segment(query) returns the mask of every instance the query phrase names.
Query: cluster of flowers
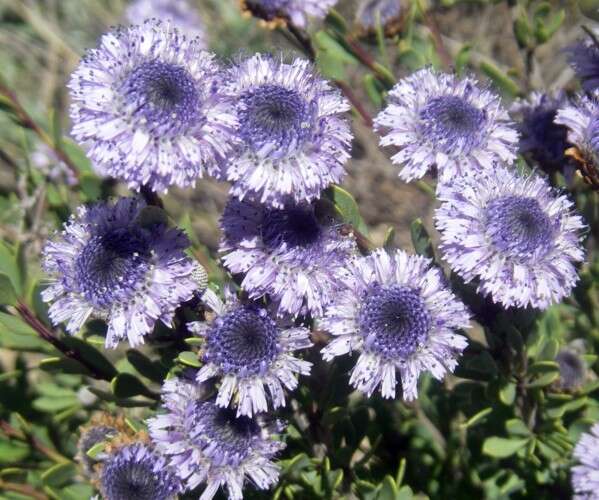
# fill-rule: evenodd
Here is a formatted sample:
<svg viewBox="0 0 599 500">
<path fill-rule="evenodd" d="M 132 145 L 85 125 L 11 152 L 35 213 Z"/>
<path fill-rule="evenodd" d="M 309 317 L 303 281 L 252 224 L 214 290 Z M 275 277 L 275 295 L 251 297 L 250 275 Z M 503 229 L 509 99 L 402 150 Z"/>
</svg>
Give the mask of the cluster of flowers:
<svg viewBox="0 0 599 500">
<path fill-rule="evenodd" d="M 285 391 L 297 388 L 297 375 L 309 375 L 311 365 L 294 354 L 311 346 L 309 321 L 333 336 L 321 353 L 326 361 L 355 351 L 359 353 L 349 384 L 370 395 L 379 387 L 383 397 L 395 398 L 398 373 L 404 400 L 415 399 L 419 374 L 429 372 L 439 380 L 454 369 L 468 339 L 458 332 L 469 326 L 469 314 L 430 259 L 399 251 L 376 250 L 361 256 L 354 239 L 318 201 L 324 188 L 343 180 L 353 135 L 343 115 L 351 107 L 336 89 L 317 75 L 310 63 L 257 54 L 225 67 L 203 48 L 202 39 L 186 37 L 170 23 L 150 20 L 105 34 L 96 48 L 88 52 L 71 78 L 73 135 L 84 147 L 98 173 L 122 180 L 133 190 L 164 191 L 172 186 L 189 187 L 205 174 L 231 183 L 231 196 L 221 220 L 223 264 L 240 279 L 245 299 L 225 288 L 225 301 L 205 286 L 205 273 L 187 256 L 188 238 L 135 197 L 83 207 L 46 246 L 43 266 L 53 280 L 44 293 L 53 323 L 67 322 L 66 331 L 75 335 L 91 316 L 107 321 L 106 347 L 114 348 L 125 338 L 132 347 L 143 343 L 159 320 L 170 326 L 177 307 L 198 295 L 211 313 L 208 321 L 190 323 L 188 328 L 203 339 L 200 370 L 169 379 L 163 385 L 163 412 L 148 421 L 149 441 L 119 446 L 99 463 L 98 481 L 104 498 L 168 498 L 206 483 L 201 499 L 210 499 L 224 485 L 232 499 L 240 499 L 245 478 L 264 490 L 278 481 L 278 468 L 271 460 L 285 445 L 275 437 L 283 425 L 264 416 L 265 411 L 285 406 Z M 479 292 L 502 306 L 546 308 L 569 294 L 577 279 L 575 264 L 583 260 L 581 218 L 572 212 L 572 203 L 536 174 L 521 176 L 514 167 L 519 135 L 497 96 L 474 80 L 423 69 L 400 81 L 388 95 L 389 106 L 375 119 L 375 130 L 382 135 L 381 144 L 401 148 L 391 161 L 402 166 L 400 177 L 411 182 L 435 167 L 438 173 L 436 225 L 441 235 L 441 253 L 454 272 L 467 282 L 476 282 Z M 560 121 L 571 128 L 569 140 L 574 143 L 587 131 L 595 100 L 581 98 L 580 106 L 559 111 Z M 542 99 L 531 112 L 523 103 L 519 112 L 535 113 L 547 103 Z"/>
</svg>

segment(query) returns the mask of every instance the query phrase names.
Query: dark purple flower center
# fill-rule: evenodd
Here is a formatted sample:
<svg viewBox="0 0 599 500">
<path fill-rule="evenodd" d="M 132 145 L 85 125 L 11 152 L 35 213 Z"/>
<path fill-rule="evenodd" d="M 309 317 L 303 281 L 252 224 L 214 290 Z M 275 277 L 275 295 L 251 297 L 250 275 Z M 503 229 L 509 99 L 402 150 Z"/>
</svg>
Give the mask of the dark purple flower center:
<svg viewBox="0 0 599 500">
<path fill-rule="evenodd" d="M 101 489 L 106 500 L 145 500 L 149 499 L 164 500 L 173 498 L 178 488 L 176 480 L 168 471 L 163 468 L 157 470 L 157 460 L 155 455 L 147 449 L 144 453 L 137 453 L 141 446 L 137 445 L 130 445 L 126 454 L 120 449 L 115 456 L 109 458 L 103 467 L 101 477 Z"/>
<path fill-rule="evenodd" d="M 169 134 L 177 134 L 189 129 L 198 123 L 200 119 L 200 96 L 194 80 L 190 73 L 184 68 L 174 64 L 157 61 L 147 61 L 134 68 L 123 82 L 121 91 L 136 118 L 144 123 L 150 129 L 158 133 Z"/>
<path fill-rule="evenodd" d="M 149 267 L 150 251 L 150 234 L 145 230 L 137 226 L 113 229 L 101 235 L 92 236 L 75 260 L 75 277 L 79 290 L 92 305 L 99 308 L 109 307 L 113 304 L 128 299 L 143 283 Z"/>
<path fill-rule="evenodd" d="M 251 453 L 255 442 L 261 435 L 261 429 L 255 419 L 244 416 L 236 417 L 236 411 L 228 408 L 220 408 L 212 402 L 193 402 L 190 407 L 191 417 L 187 419 L 190 424 L 190 432 L 193 440 L 201 447 L 216 445 L 211 457 L 214 464 L 236 466 Z"/>
<path fill-rule="evenodd" d="M 364 339 L 365 347 L 386 359 L 393 360 L 405 360 L 426 340 L 432 325 L 432 319 L 421 296 L 420 292 L 410 287 L 397 285 L 386 287 L 374 283 L 363 298 L 359 318 L 360 333 Z"/>
<path fill-rule="evenodd" d="M 521 133 L 520 146 L 521 153 L 531 153 L 532 157 L 544 167 L 551 168 L 562 168 L 565 161 L 564 152 L 568 147 L 567 136 L 567 128 L 554 122 L 557 111 L 556 105 L 548 107 L 542 104 L 524 113 L 522 124 L 519 128 Z"/>
<path fill-rule="evenodd" d="M 241 137 L 253 152 L 261 156 L 268 156 L 276 158 L 283 157 L 299 149 L 312 134 L 315 111 L 313 106 L 304 99 L 297 91 L 276 85 L 265 84 L 246 91 L 240 98 L 240 107 L 239 116 Z"/>
<path fill-rule="evenodd" d="M 529 257 L 538 251 L 546 251 L 551 247 L 554 233 L 554 225 L 551 220 L 541 208 L 536 199 L 527 197 L 510 195 L 497 198 L 489 202 L 485 210 L 486 226 L 486 235 L 494 246 L 502 252 L 513 257 Z"/>
<path fill-rule="evenodd" d="M 252 306 L 240 306 L 217 318 L 208 335 L 205 355 L 206 361 L 215 363 L 226 373 L 244 376 L 262 374 L 266 372 L 279 352 L 278 339 L 279 331 L 275 323 L 269 316 L 265 310 Z"/>
<path fill-rule="evenodd" d="M 479 144 L 481 129 L 486 121 L 486 112 L 475 107 L 464 98 L 450 95 L 431 98 L 420 111 L 421 127 L 421 133 L 438 148 L 447 154 L 467 153 Z"/>
<path fill-rule="evenodd" d="M 274 16 L 280 14 L 285 14 L 285 10 L 289 3 L 289 0 L 247 0 L 246 2 L 249 8 L 267 16 Z"/>
<path fill-rule="evenodd" d="M 295 206 L 282 209 L 268 209 L 264 215 L 261 227 L 263 243 L 270 248 L 275 248 L 284 243 L 290 247 L 305 247 L 317 242 L 321 234 L 321 228 L 317 219 L 311 206 Z"/>
</svg>

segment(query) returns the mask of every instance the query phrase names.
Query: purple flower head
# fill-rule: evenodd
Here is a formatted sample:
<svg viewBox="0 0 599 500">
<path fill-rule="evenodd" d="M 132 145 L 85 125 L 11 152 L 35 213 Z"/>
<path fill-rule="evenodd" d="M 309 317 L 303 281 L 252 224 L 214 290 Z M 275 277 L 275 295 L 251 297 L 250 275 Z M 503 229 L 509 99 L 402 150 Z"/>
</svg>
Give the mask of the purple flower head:
<svg viewBox="0 0 599 500">
<path fill-rule="evenodd" d="M 243 8 L 266 21 L 288 20 L 297 27 L 304 29 L 308 26 L 308 18 L 312 17 L 319 19 L 324 18 L 329 10 L 336 4 L 338 0 L 243 0 Z"/>
<path fill-rule="evenodd" d="M 197 286 L 192 277 L 196 265 L 183 253 L 190 243 L 183 232 L 160 223 L 144 223 L 144 201 L 122 197 L 114 204 L 101 202 L 88 207 L 80 207 L 76 217 L 72 217 L 59 234 L 45 245 L 43 267 L 51 278 L 51 284 L 42 293 L 43 301 L 50 302 L 49 315 L 55 325 L 67 321 L 66 331 L 75 335 L 89 317 L 100 317 L 108 322 L 106 346 L 113 349 L 121 339 L 128 339 L 131 346 L 142 344 L 145 336 L 151 332 L 158 319 L 169 325 L 174 312 L 180 303 L 190 299 Z"/>
<path fill-rule="evenodd" d="M 273 409 L 286 405 L 283 387 L 293 391 L 298 385 L 296 374 L 308 375 L 312 364 L 295 357 L 292 353 L 297 350 L 305 349 L 311 346 L 309 330 L 303 327 L 286 327 L 272 317 L 268 311 L 255 303 L 241 303 L 231 293 L 225 305 L 212 291 L 208 290 L 204 295 L 204 300 L 217 316 L 211 324 L 195 322 L 188 324 L 191 330 L 205 338 L 203 357 L 204 364 L 197 374 L 198 383 L 220 376 L 221 382 L 216 403 L 220 407 L 228 407 L 232 399 L 237 409 L 237 416 L 250 416 L 268 409 L 267 397 L 265 387 L 268 387 Z"/>
<path fill-rule="evenodd" d="M 254 299 L 269 294 L 279 305 L 279 311 L 294 316 L 306 312 L 319 317 L 338 286 L 336 273 L 356 250 L 353 238 L 341 234 L 339 226 L 332 221 L 323 221 L 317 217 L 314 205 L 289 203 L 283 208 L 272 208 L 257 203 L 231 198 L 226 206 L 221 223 L 223 234 L 221 249 L 225 266 L 234 274 L 241 273 L 245 275 L 241 285 Z"/>
<path fill-rule="evenodd" d="M 596 170 L 599 164 L 599 97 L 595 94 L 590 97 L 582 94 L 557 111 L 555 123 L 567 127 L 568 131 L 568 141 L 576 147 L 586 162 L 593 166 Z"/>
<path fill-rule="evenodd" d="M 400 19 L 402 12 L 406 7 L 402 4 L 404 0 L 362 0 L 356 14 L 355 21 L 358 25 L 369 31 L 376 29 L 378 22 L 383 27 Z"/>
<path fill-rule="evenodd" d="M 220 171 L 220 164 L 230 149 L 236 124 L 227 102 L 218 91 L 217 79 L 220 69 L 212 55 L 201 50 L 201 42 L 197 39 L 188 39 L 169 23 L 149 19 L 142 25 L 120 28 L 103 36 L 97 48 L 89 51 L 73 74 L 69 84 L 72 99 L 71 116 L 73 123 L 72 135 L 85 146 L 89 156 L 99 173 L 123 180 L 130 188 L 137 189 L 146 184 L 156 191 L 165 191 L 170 185 L 191 186 L 205 171 L 216 176 Z"/>
<path fill-rule="evenodd" d="M 166 412 L 150 419 L 148 425 L 151 438 L 159 450 L 166 456 L 187 490 L 192 490 L 202 483 L 207 483 L 201 499 L 210 500 L 221 486 L 226 486 L 231 500 L 243 499 L 242 489 L 247 478 L 259 489 L 268 489 L 278 481 L 279 468 L 270 460 L 286 446 L 272 437 L 283 429 L 278 422 L 268 423 L 257 417 L 237 416 L 232 409 L 219 407 L 213 399 L 206 399 L 206 390 L 191 377 L 185 376 L 167 380 L 162 387 L 163 406 Z"/>
<path fill-rule="evenodd" d="M 566 196 L 557 194 L 544 179 L 536 175 L 522 177 L 502 166 L 484 175 L 459 179 L 439 197 L 442 203 L 436 213 L 436 225 L 441 235 L 441 251 L 453 270 L 467 282 L 477 279 L 479 292 L 491 296 L 493 301 L 507 307 L 533 307 L 543 309 L 569 295 L 578 278 L 575 263 L 584 260 L 584 252 L 581 244 L 583 224 L 582 218 L 573 214 L 573 204 Z"/>
<path fill-rule="evenodd" d="M 117 428 L 106 425 L 97 425 L 91 427 L 82 433 L 77 445 L 78 452 L 76 457 L 81 464 L 85 473 L 91 477 L 94 473 L 94 467 L 100 458 L 105 458 L 106 454 L 104 456 L 92 458 L 86 454 L 91 448 L 97 444 L 115 437 L 119 432 Z"/>
<path fill-rule="evenodd" d="M 325 81 L 316 76 L 313 66 L 307 61 L 297 59 L 289 65 L 270 56 L 257 54 L 229 70 L 227 92 L 237 104 L 237 118 L 239 122 L 239 133 L 242 144 L 230 158 L 224 172 L 224 177 L 233 183 L 232 194 L 239 199 L 252 198 L 269 205 L 282 208 L 289 197 L 297 202 L 310 201 L 319 197 L 322 190 L 332 183 L 338 183 L 345 175 L 344 165 L 350 156 L 350 145 L 352 137 L 348 124 L 340 115 L 349 109 L 347 101 Z"/>
<path fill-rule="evenodd" d="M 438 170 L 440 183 L 445 184 L 457 177 L 468 176 L 480 171 L 493 168 L 493 162 L 500 159 L 507 162 L 515 160 L 518 138 L 498 95 L 479 87 L 477 81 L 470 77 L 459 79 L 454 75 L 441 73 L 425 68 L 398 82 L 390 92 L 388 98 L 389 104 L 375 119 L 375 128 L 379 133 L 383 133 L 380 144 L 384 146 L 395 145 L 402 149 L 391 158 L 393 163 L 403 166 L 398 176 L 407 182 L 423 177 L 434 165 Z"/>
<path fill-rule="evenodd" d="M 571 146 L 567 138 L 568 129 L 564 126 L 554 122 L 559 108 L 568 102 L 564 93 L 559 93 L 553 96 L 536 92 L 533 92 L 527 101 L 517 101 L 511 108 L 512 114 L 518 118 L 518 130 L 520 134 L 519 152 L 532 159 L 546 172 L 562 171 L 569 162 L 568 158 L 564 155 L 564 151 Z"/>
<path fill-rule="evenodd" d="M 135 443 L 117 448 L 102 465 L 100 476 L 100 489 L 105 500 L 173 500 L 181 489 L 180 481 L 174 473 L 174 470 L 167 466 L 166 459 L 160 455 L 148 445 L 141 443 Z"/>
<path fill-rule="evenodd" d="M 569 64 L 571 65 L 580 81 L 582 86 L 585 91 L 590 93 L 599 88 L 599 48 L 593 39 L 589 38 L 583 41 L 579 41 L 566 49 Z"/>
<path fill-rule="evenodd" d="M 198 40 L 198 45 L 202 48 L 206 48 L 206 37 L 204 29 L 204 24 L 197 10 L 186 0 L 134 0 L 127 8 L 125 14 L 127 21 L 131 24 L 138 24 L 148 19 L 157 19 L 163 21 L 169 21 L 184 35 L 189 38 Z"/>
<path fill-rule="evenodd" d="M 572 484 L 575 494 L 574 498 L 581 500 L 591 500 L 596 499 L 599 488 L 599 424 L 594 424 L 588 433 L 583 433 L 580 438 L 574 449 L 573 455 L 579 464 L 571 468 Z"/>
<path fill-rule="evenodd" d="M 325 361 L 357 350 L 360 355 L 351 375 L 350 384 L 370 396 L 379 385 L 384 398 L 396 397 L 396 373 L 399 373 L 404 400 L 417 399 L 417 382 L 420 374 L 429 371 L 438 381 L 457 367 L 457 359 L 467 344 L 467 339 L 455 330 L 469 327 L 469 315 L 465 307 L 444 284 L 444 278 L 439 269 L 431 266 L 431 261 L 423 257 L 411 255 L 399 250 L 391 253 L 379 249 L 368 256 L 355 259 L 343 274 L 344 289 L 335 295 L 333 302 L 326 310 L 324 319 L 319 322 L 319 327 L 329 331 L 335 337 L 322 351 Z"/>
</svg>

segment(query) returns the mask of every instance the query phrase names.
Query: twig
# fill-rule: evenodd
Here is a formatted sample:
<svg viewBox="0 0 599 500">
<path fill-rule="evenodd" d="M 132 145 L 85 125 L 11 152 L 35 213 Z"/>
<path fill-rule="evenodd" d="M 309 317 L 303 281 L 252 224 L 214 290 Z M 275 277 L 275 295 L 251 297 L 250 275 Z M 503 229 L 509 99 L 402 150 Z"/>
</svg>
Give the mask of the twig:
<svg viewBox="0 0 599 500">
<path fill-rule="evenodd" d="M 38 319 L 28 306 L 21 302 L 15 306 L 21 317 L 31 328 L 35 330 L 42 339 L 48 342 L 52 345 L 59 351 L 67 357 L 76 361 L 89 371 L 92 376 L 96 379 L 110 382 L 113 379 L 108 375 L 103 373 L 81 356 L 80 353 L 72 349 L 65 344 L 43 323 Z"/>
<path fill-rule="evenodd" d="M 11 90 L 2 82 L 0 82 L 0 94 L 9 100 L 13 112 L 16 116 L 19 122 L 23 127 L 32 130 L 54 153 L 58 159 L 62 161 L 78 180 L 79 172 L 76 166 L 69 157 L 52 139 L 32 118 L 20 103 L 15 93 Z"/>
<path fill-rule="evenodd" d="M 4 490 L 16 492 L 25 495 L 29 496 L 37 500 L 49 500 L 48 496 L 42 493 L 37 491 L 31 486 L 17 483 L 7 482 L 0 480 L 0 490 Z"/>
<path fill-rule="evenodd" d="M 373 119 L 346 83 L 339 80 L 334 80 L 335 83 L 340 89 L 361 116 L 365 125 L 370 128 L 372 127 L 373 123 Z"/>
<path fill-rule="evenodd" d="M 38 439 L 30 433 L 26 433 L 14 428 L 7 422 L 3 420 L 0 420 L 0 430 L 8 437 L 13 437 L 21 441 L 24 441 L 28 443 L 44 455 L 53 461 L 60 463 L 69 463 L 70 460 L 58 452 L 46 446 Z"/>
</svg>

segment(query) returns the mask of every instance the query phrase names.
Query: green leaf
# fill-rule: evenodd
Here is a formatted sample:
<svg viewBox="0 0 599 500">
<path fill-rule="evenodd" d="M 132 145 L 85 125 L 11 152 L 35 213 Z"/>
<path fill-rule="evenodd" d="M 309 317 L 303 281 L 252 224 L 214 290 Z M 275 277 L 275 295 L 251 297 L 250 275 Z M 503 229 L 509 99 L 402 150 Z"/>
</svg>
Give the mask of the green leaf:
<svg viewBox="0 0 599 500">
<path fill-rule="evenodd" d="M 499 398 L 502 403 L 508 406 L 512 405 L 515 399 L 516 393 L 516 385 L 510 382 L 506 384 L 500 389 L 499 394 Z"/>
<path fill-rule="evenodd" d="M 90 485 L 86 484 L 73 484 L 63 488 L 60 492 L 60 500 L 78 500 L 85 499 L 93 497 L 94 491 Z"/>
<path fill-rule="evenodd" d="M 505 424 L 507 432 L 512 435 L 521 436 L 530 436 L 531 432 L 526 425 L 521 419 L 516 418 L 507 420 Z"/>
<path fill-rule="evenodd" d="M 17 252 L 6 243 L 0 240 L 0 273 L 5 274 L 10 280 L 17 295 L 22 294 L 22 278 L 19 270 L 19 266 L 17 260 Z"/>
<path fill-rule="evenodd" d="M 74 359 L 61 357 L 52 357 L 41 360 L 39 364 L 39 368 L 48 372 L 53 372 L 73 374 L 78 374 L 88 376 L 92 375 L 86 367 Z"/>
<path fill-rule="evenodd" d="M 155 396 L 136 376 L 126 373 L 120 373 L 112 380 L 111 385 L 112 391 L 115 396 L 120 399 L 128 398 L 133 396 L 142 395 L 153 398 Z"/>
<path fill-rule="evenodd" d="M 529 388 L 533 388 L 544 387 L 552 383 L 557 380 L 559 376 L 559 372 L 549 372 L 551 373 L 546 373 L 542 375 L 526 385 Z"/>
<path fill-rule="evenodd" d="M 348 223 L 364 235 L 368 235 L 368 229 L 361 216 L 356 201 L 350 193 L 344 189 L 336 185 L 333 185 L 325 191 L 327 197 L 335 206 L 344 221 Z"/>
<path fill-rule="evenodd" d="M 12 441 L 0 438 L 0 463 L 15 464 L 26 458 L 30 454 L 30 449 L 27 444 L 17 441 Z"/>
<path fill-rule="evenodd" d="M 373 104 L 378 108 L 382 107 L 383 103 L 383 97 L 382 92 L 383 90 L 380 85 L 376 79 L 372 74 L 368 73 L 364 76 L 363 83 L 364 87 L 367 94 Z"/>
<path fill-rule="evenodd" d="M 76 337 L 70 336 L 65 336 L 60 340 L 70 348 L 78 353 L 80 357 L 108 380 L 112 379 L 117 373 L 117 371 L 110 361 L 97 349 L 89 343 Z"/>
<path fill-rule="evenodd" d="M 511 97 L 519 96 L 521 92 L 517 83 L 495 65 L 489 62 L 483 61 L 480 65 L 481 71 L 487 75 L 492 80 L 494 84 L 506 94 Z"/>
<path fill-rule="evenodd" d="M 497 458 L 505 458 L 512 455 L 522 448 L 528 443 L 529 439 L 508 439 L 494 436 L 485 439 L 482 450 L 484 454 Z"/>
<path fill-rule="evenodd" d="M 0 312 L 0 345 L 5 348 L 15 350 L 19 350 L 43 352 L 49 353 L 54 352 L 54 348 L 47 342 L 40 338 L 36 332 L 20 318 L 6 313 Z"/>
<path fill-rule="evenodd" d="M 378 491 L 377 500 L 397 500 L 399 496 L 399 489 L 392 476 L 386 475 L 381 483 L 379 493 Z"/>
<path fill-rule="evenodd" d="M 52 487 L 59 487 L 70 481 L 75 475 L 76 469 L 73 463 L 62 463 L 61 464 L 57 464 L 51 467 L 44 472 L 41 477 L 45 484 Z"/>
<path fill-rule="evenodd" d="M 419 255 L 434 259 L 434 252 L 430 237 L 421 219 L 417 218 L 411 223 L 410 228 L 411 238 L 415 252 Z"/>
<path fill-rule="evenodd" d="M 538 361 L 529 366 L 528 371 L 529 374 L 538 374 L 555 372 L 559 372 L 559 366 L 557 362 L 553 361 Z"/>
<path fill-rule="evenodd" d="M 469 418 L 466 422 L 462 423 L 460 427 L 465 429 L 470 428 L 483 421 L 487 415 L 489 415 L 493 410 L 491 407 L 487 407 Z"/>
<path fill-rule="evenodd" d="M 143 376 L 153 381 L 161 384 L 164 380 L 168 371 L 159 361 L 153 361 L 143 354 L 138 351 L 130 348 L 126 353 L 127 359 L 136 370 Z"/>
<path fill-rule="evenodd" d="M 66 397 L 53 397 L 43 396 L 33 400 L 32 405 L 37 410 L 47 413 L 59 412 L 80 404 L 76 396 Z"/>
<path fill-rule="evenodd" d="M 468 63 L 469 63 L 472 46 L 467 44 L 461 48 L 456 56 L 454 65 L 455 67 L 455 71 L 458 75 L 462 74 Z"/>
<path fill-rule="evenodd" d="M 99 456 L 105 449 L 107 444 L 106 442 L 99 442 L 94 445 L 86 451 L 86 455 L 90 458 L 94 460 L 96 460 Z"/>
<path fill-rule="evenodd" d="M 17 294 L 10 278 L 4 273 L 0 273 L 0 305 L 15 305 L 17 301 Z"/>
<path fill-rule="evenodd" d="M 195 368 L 200 368 L 201 364 L 198 358 L 197 354 L 191 351 L 184 351 L 179 354 L 177 359 L 181 364 Z"/>
<path fill-rule="evenodd" d="M 94 175 L 90 160 L 87 157 L 83 149 L 79 146 L 73 141 L 63 136 L 62 149 L 72 162 L 78 169 L 81 174 L 89 174 Z"/>
<path fill-rule="evenodd" d="M 85 173 L 81 176 L 79 181 L 81 193 L 84 201 L 96 201 L 101 198 L 102 194 L 102 183 L 101 179 L 94 175 Z"/>
<path fill-rule="evenodd" d="M 394 227 L 389 227 L 386 232 L 385 235 L 383 242 L 383 247 L 388 250 L 390 250 L 394 248 L 394 243 L 396 232 Z"/>
</svg>

